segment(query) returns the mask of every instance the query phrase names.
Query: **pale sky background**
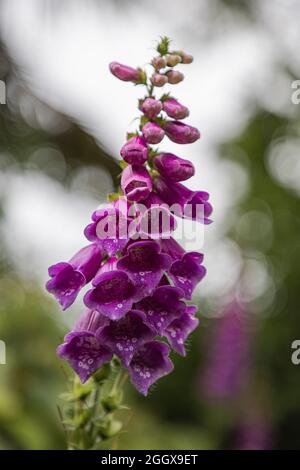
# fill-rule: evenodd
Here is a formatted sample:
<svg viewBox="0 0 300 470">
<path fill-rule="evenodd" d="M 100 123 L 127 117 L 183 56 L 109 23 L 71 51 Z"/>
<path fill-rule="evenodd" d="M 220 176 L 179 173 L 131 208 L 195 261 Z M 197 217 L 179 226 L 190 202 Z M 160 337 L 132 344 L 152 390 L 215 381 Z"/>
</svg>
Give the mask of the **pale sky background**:
<svg viewBox="0 0 300 470">
<path fill-rule="evenodd" d="M 234 206 L 248 189 L 247 175 L 242 166 L 219 160 L 218 145 L 240 133 L 255 111 L 255 103 L 285 115 L 296 112 L 291 102 L 291 82 L 279 64 L 289 65 L 300 77 L 300 58 L 298 49 L 300 36 L 300 2 L 296 0 L 253 0 L 252 5 L 257 22 L 246 21 L 240 13 L 221 8 L 216 0 L 173 0 L 131 1 L 122 9 L 124 2 L 86 1 L 1 0 L 0 5 L 0 34 L 25 83 L 35 96 L 55 109 L 69 116 L 92 135 L 111 154 L 117 158 L 127 130 L 132 129 L 132 120 L 137 115 L 136 103 L 142 89 L 119 81 L 108 72 L 108 63 L 114 60 L 133 66 L 144 66 L 153 55 L 155 42 L 160 35 L 167 35 L 174 39 L 174 46 L 194 54 L 194 64 L 181 68 L 187 79 L 171 90 L 191 111 L 188 122 L 201 130 L 202 138 L 194 145 L 181 147 L 164 139 L 160 147 L 192 160 L 196 167 L 196 175 L 187 183 L 191 188 L 209 190 L 214 208 L 214 224 L 205 228 L 204 247 L 198 242 L 191 248 L 203 251 L 208 272 L 206 279 L 199 286 L 198 296 L 208 296 L 212 306 L 225 298 L 240 277 L 242 262 L 239 247 L 224 235 L 234 216 Z M 0 174 L 0 191 L 5 197 L 5 217 L 1 231 L 18 269 L 42 283 L 46 280 L 48 265 L 70 257 L 84 242 L 82 231 L 95 207 L 105 201 L 105 194 L 112 189 L 110 176 L 97 168 L 92 175 L 84 170 L 74 178 L 70 191 L 57 182 L 30 169 L 26 172 L 11 171 Z M 261 253 L 254 253 L 247 263 L 244 275 L 244 298 L 250 301 L 274 289 L 270 268 Z M 289 170 L 284 177 L 277 161 L 278 149 L 270 157 L 272 176 L 299 193 L 300 165 L 292 179 Z M 36 104 L 37 121 L 47 129 L 55 128 L 57 116 Z M 7 91 L 13 105 L 18 106 L 25 117 L 30 119 L 26 96 L 17 96 L 12 83 Z M 40 153 L 31 157 L 54 161 L 59 171 L 64 172 L 63 156 L 49 153 L 49 149 L 40 149 Z M 83 189 L 91 178 L 99 177 L 99 195 L 94 197 Z M 292 142 L 290 169 L 299 160 L 299 142 Z"/>
</svg>

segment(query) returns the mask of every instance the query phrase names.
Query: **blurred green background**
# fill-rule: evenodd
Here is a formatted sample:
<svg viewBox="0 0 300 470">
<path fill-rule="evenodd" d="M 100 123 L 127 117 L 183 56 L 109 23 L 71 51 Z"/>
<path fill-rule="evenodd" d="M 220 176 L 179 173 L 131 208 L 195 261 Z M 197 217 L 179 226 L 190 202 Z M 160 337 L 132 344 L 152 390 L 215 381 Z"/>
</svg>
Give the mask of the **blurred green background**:
<svg viewBox="0 0 300 470">
<path fill-rule="evenodd" d="M 290 113 L 279 106 L 269 106 L 255 95 L 246 105 L 250 115 L 236 135 L 222 136 L 216 144 L 218 156 L 217 165 L 237 165 L 246 176 L 247 188 L 228 210 L 222 236 L 239 248 L 241 264 L 238 280 L 226 291 L 213 294 L 199 291 L 199 328 L 193 333 L 187 358 L 174 357 L 175 369 L 171 375 L 163 379 L 147 398 L 140 397 L 129 384 L 126 389 L 126 402 L 130 407 L 130 412 L 123 412 L 124 431 L 110 446 L 120 449 L 300 449 L 300 367 L 291 363 L 291 343 L 300 337 L 300 309 L 299 290 L 300 268 L 300 214 L 299 210 L 300 152 L 300 113 L 296 104 Z M 88 130 L 69 115 L 63 113 L 38 98 L 30 87 L 14 53 L 3 41 L 0 50 L 0 79 L 15 86 L 10 92 L 15 103 L 0 106 L 0 212 L 2 220 L 0 246 L 0 339 L 6 343 L 6 365 L 0 365 L 0 449 L 65 449 L 64 435 L 57 409 L 58 395 L 66 389 L 66 380 L 55 351 L 67 328 L 58 307 L 45 291 L 30 264 L 23 273 L 15 262 L 13 224 L 9 234 L 3 232 L 7 214 L 6 186 L 12 172 L 22 178 L 29 171 L 43 175 L 72 192 L 71 180 L 83 170 L 98 168 L 112 179 L 104 188 L 116 185 L 119 172 L 117 161 L 103 149 Z M 215 2 L 213 18 L 217 25 L 229 18 L 242 25 L 265 27 L 252 2 Z M 44 148 L 56 149 L 63 157 L 63 175 L 51 167 L 51 159 L 32 162 L 32 152 Z M 276 63 L 278 74 L 284 73 L 288 86 L 296 79 L 299 66 L 286 58 Z M 237 296 L 244 305 L 243 320 L 237 321 L 226 313 L 226 305 Z M 54 130 L 40 123 L 36 109 L 42 108 L 56 117 L 59 126 Z M 103 200 L 104 187 L 97 188 L 97 180 L 89 178 L 78 181 L 97 200 L 98 190 Z M 192 29 L 191 40 L 195 43 L 193 54 L 197 56 L 197 41 L 206 42 L 205 33 L 199 39 Z M 212 275 L 226 278 L 227 272 L 216 267 Z M 57 261 L 45 245 L 48 258 Z M 293 2 L 286 2 L 292 16 Z M 7 238 L 13 240 L 7 249 Z M 214 195 L 214 188 L 212 184 L 209 191 Z M 205 157 L 201 164 L 205 172 Z M 57 208 L 61 202 L 57 193 Z M 241 112 L 233 108 L 229 113 Z M 57 15 L 61 12 L 52 5 Z M 292 92 L 287 89 L 288 100 Z"/>
</svg>

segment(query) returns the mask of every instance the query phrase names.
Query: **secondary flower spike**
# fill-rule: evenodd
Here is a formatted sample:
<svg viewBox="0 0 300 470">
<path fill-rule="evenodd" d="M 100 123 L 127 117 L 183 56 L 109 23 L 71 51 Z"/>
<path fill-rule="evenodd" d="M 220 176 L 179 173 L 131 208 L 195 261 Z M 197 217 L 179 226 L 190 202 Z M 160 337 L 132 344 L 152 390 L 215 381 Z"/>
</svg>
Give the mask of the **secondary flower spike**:
<svg viewBox="0 0 300 470">
<path fill-rule="evenodd" d="M 47 288 L 57 299 L 64 310 L 75 301 L 80 290 L 86 288 L 83 298 L 85 311 L 57 350 L 58 355 L 67 361 L 84 383 L 106 363 L 112 361 L 111 368 L 117 363 L 128 371 L 133 386 L 144 396 L 155 382 L 173 370 L 170 354 L 186 355 L 185 342 L 200 322 L 196 319 L 197 306 L 187 304 L 206 273 L 202 254 L 197 252 L 186 252 L 172 236 L 177 226 L 177 216 L 209 224 L 212 211 L 208 193 L 202 190 L 194 191 L 182 184 L 195 174 L 195 167 L 191 162 L 172 153 L 166 147 L 163 152 L 157 146 L 166 135 L 172 142 L 179 144 L 190 144 L 199 139 L 200 133 L 197 128 L 182 122 L 189 114 L 189 109 L 167 93 L 161 93 L 160 88 L 167 84 L 175 85 L 183 81 L 184 75 L 176 68 L 192 62 L 192 56 L 182 51 L 170 50 L 170 40 L 164 36 L 157 45 L 155 56 L 148 63 L 145 70 L 113 62 L 109 66 L 110 72 L 119 79 L 145 88 L 138 102 L 139 121 L 128 135 L 120 150 L 120 186 L 109 197 L 109 202 L 94 211 L 83 233 L 91 244 L 83 248 L 68 262 L 62 262 L 50 267 Z"/>
</svg>

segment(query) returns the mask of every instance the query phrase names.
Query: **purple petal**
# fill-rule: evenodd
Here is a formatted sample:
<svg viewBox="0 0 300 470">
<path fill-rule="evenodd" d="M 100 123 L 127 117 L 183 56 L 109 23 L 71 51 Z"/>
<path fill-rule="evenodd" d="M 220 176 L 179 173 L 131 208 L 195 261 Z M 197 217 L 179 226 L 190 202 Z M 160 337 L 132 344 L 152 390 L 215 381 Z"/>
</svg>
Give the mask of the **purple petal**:
<svg viewBox="0 0 300 470">
<path fill-rule="evenodd" d="M 158 284 L 164 273 L 171 263 L 171 259 L 168 255 L 160 253 L 160 247 L 158 243 L 154 241 L 149 240 L 132 243 L 128 248 L 126 255 L 118 261 L 117 267 L 121 270 L 127 272 L 137 288 L 138 296 L 138 300 L 151 293 Z"/>
<path fill-rule="evenodd" d="M 97 276 L 94 281 L 95 287 L 87 292 L 84 297 L 84 304 L 90 308 L 95 309 L 112 320 L 116 320 L 121 318 L 131 309 L 132 305 L 136 298 L 136 289 L 126 273 L 121 271 L 112 271 L 110 272 L 105 272 Z"/>
<path fill-rule="evenodd" d="M 53 294 L 60 304 L 64 310 L 68 308 L 75 300 L 81 288 L 86 284 L 86 280 L 84 275 L 78 271 L 74 270 L 72 266 L 67 263 L 58 263 L 61 264 L 66 264 L 65 268 L 60 271 L 57 270 L 57 274 L 51 279 L 47 282 L 46 287 L 49 292 Z M 49 272 L 53 273 L 56 269 L 56 265 L 49 268 Z"/>
<path fill-rule="evenodd" d="M 151 341 L 140 348 L 138 352 L 134 356 L 130 364 L 129 369 L 131 380 L 133 384 L 139 392 L 146 396 L 151 385 L 163 376 L 169 374 L 173 369 L 173 365 L 168 356 L 170 349 L 166 344 L 158 341 Z"/>
<path fill-rule="evenodd" d="M 125 366 L 129 366 L 131 360 L 133 356 L 142 345 L 154 337 L 154 333 L 144 322 L 145 316 L 143 313 L 136 310 L 131 310 L 121 320 L 115 321 L 111 321 L 109 325 L 102 330 L 99 336 L 101 343 L 105 344 L 113 353 L 120 357 Z"/>
<path fill-rule="evenodd" d="M 186 312 L 182 314 L 179 318 L 175 319 L 165 330 L 165 334 L 172 348 L 181 355 L 185 357 L 186 353 L 184 343 L 191 332 L 197 327 L 199 323 L 198 319 L 193 317 L 192 313 L 197 307 L 192 306 L 188 306 Z M 193 307 L 192 309 L 188 307 Z"/>
<path fill-rule="evenodd" d="M 180 288 L 184 291 L 184 295 L 186 299 L 191 299 L 194 290 L 198 283 L 202 280 L 206 273 L 206 268 L 201 264 L 204 256 L 200 253 L 194 252 L 190 252 L 183 255 L 182 259 L 174 261 L 170 268 L 169 272 L 169 276 L 174 283 L 176 287 Z"/>
<path fill-rule="evenodd" d="M 162 336 L 165 330 L 175 318 L 181 316 L 184 311 L 186 306 L 184 302 L 179 301 L 183 294 L 181 290 L 171 286 L 161 286 L 154 291 L 153 295 L 145 298 L 136 304 L 137 308 L 145 312 L 146 316 L 145 322 L 158 334 Z"/>
<path fill-rule="evenodd" d="M 109 350 L 102 346 L 96 336 L 93 333 L 81 331 L 83 332 L 75 332 L 69 335 L 67 342 L 59 346 L 57 350 L 57 354 L 64 359 L 68 361 L 70 365 L 78 375 L 82 383 L 86 382 L 90 376 L 106 362 L 110 361 L 112 358 L 112 354 Z"/>
</svg>

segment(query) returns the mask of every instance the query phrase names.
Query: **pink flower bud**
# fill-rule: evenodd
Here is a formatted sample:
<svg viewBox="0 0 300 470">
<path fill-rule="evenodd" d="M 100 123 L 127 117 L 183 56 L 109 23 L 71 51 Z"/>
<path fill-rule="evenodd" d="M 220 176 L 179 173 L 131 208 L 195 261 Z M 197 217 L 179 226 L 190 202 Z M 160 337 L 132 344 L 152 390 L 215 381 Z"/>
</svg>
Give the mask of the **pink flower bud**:
<svg viewBox="0 0 300 470">
<path fill-rule="evenodd" d="M 166 134 L 169 138 L 172 141 L 179 144 L 186 144 L 194 142 L 200 138 L 200 131 L 196 128 L 178 121 L 169 121 L 165 124 L 164 129 Z"/>
<path fill-rule="evenodd" d="M 162 109 L 162 105 L 161 101 L 151 98 L 146 98 L 142 104 L 141 109 L 146 116 L 151 119 L 155 118 L 161 111 Z"/>
<path fill-rule="evenodd" d="M 160 74 L 156 73 L 154 73 L 151 78 L 151 82 L 154 86 L 161 87 L 168 83 L 168 77 L 165 75 Z"/>
<path fill-rule="evenodd" d="M 153 58 L 151 62 L 153 66 L 156 70 L 159 70 L 166 67 L 166 61 L 164 57 L 159 56 L 154 58 Z"/>
<path fill-rule="evenodd" d="M 141 72 L 137 69 L 133 68 L 129 66 L 123 65 L 117 62 L 113 62 L 109 64 L 109 66 L 111 73 L 119 79 L 123 81 L 129 81 L 136 82 L 140 81 L 141 77 Z"/>
<path fill-rule="evenodd" d="M 152 122 L 149 122 L 143 126 L 142 131 L 144 137 L 147 143 L 153 144 L 157 144 L 163 140 L 165 133 L 163 129 L 156 123 Z"/>
<path fill-rule="evenodd" d="M 147 144 L 144 138 L 140 136 L 135 136 L 126 142 L 121 149 L 120 153 L 122 157 L 127 163 L 132 164 L 143 164 L 147 160 L 148 156 L 148 149 Z"/>
<path fill-rule="evenodd" d="M 145 167 L 137 165 L 133 165 L 125 168 L 123 171 L 121 179 L 121 187 L 125 194 L 128 200 L 138 202 L 143 200 L 147 198 L 152 190 L 152 180 L 150 175 Z"/>
<path fill-rule="evenodd" d="M 186 118 L 189 114 L 189 111 L 187 107 L 182 105 L 176 100 L 172 98 L 169 98 L 163 102 L 163 109 L 168 115 L 169 116 L 177 120 Z"/>
<path fill-rule="evenodd" d="M 154 162 L 155 166 L 159 172 L 166 180 L 170 180 L 176 182 L 187 180 L 195 174 L 195 169 L 192 163 L 188 160 L 183 159 L 176 156 L 170 153 L 161 153 L 155 157 Z"/>
<path fill-rule="evenodd" d="M 170 54 L 172 55 L 168 55 L 166 59 L 167 63 L 168 66 L 173 67 L 180 63 L 181 61 L 182 60 L 180 55 Z"/>
<path fill-rule="evenodd" d="M 183 53 L 181 57 L 182 59 L 182 63 L 185 64 L 189 64 L 193 62 L 193 56 L 191 54 Z"/>
<path fill-rule="evenodd" d="M 184 75 L 180 72 L 176 70 L 170 70 L 166 75 L 169 83 L 172 84 L 177 84 L 184 80 Z"/>
</svg>

